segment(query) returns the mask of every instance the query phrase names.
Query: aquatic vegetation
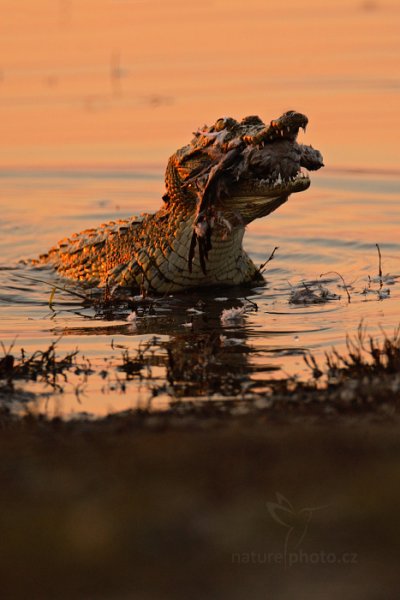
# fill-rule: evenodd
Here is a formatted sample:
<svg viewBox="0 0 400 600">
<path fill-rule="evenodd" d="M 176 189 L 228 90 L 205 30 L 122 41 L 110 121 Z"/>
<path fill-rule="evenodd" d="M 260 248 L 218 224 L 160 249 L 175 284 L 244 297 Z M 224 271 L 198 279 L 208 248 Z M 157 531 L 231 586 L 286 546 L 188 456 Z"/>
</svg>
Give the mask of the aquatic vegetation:
<svg viewBox="0 0 400 600">
<path fill-rule="evenodd" d="M 383 339 L 379 340 L 375 339 L 371 336 L 367 336 L 366 327 L 361 323 L 359 326 L 357 334 L 354 338 L 347 336 L 346 341 L 347 353 L 342 355 L 334 349 L 326 354 L 325 362 L 328 381 L 332 381 L 333 378 L 338 379 L 371 376 L 400 374 L 400 327 L 396 329 L 392 337 L 388 337 L 387 334 L 383 333 Z"/>
<path fill-rule="evenodd" d="M 325 362 L 320 366 L 311 354 L 305 355 L 304 359 L 311 371 L 321 398 L 334 404 L 336 408 L 361 408 L 382 406 L 396 408 L 400 397 L 400 327 L 396 329 L 391 338 L 383 332 L 383 339 L 378 340 L 367 335 L 365 326 L 361 323 L 355 337 L 346 336 L 346 353 L 340 353 L 334 348 L 325 354 Z M 317 385 L 318 380 L 322 382 L 321 386 Z"/>
<path fill-rule="evenodd" d="M 340 352 L 334 348 L 326 354 L 323 362 L 318 362 L 311 353 L 304 353 L 304 360 L 311 372 L 311 379 L 277 376 L 277 368 L 265 366 L 255 371 L 245 358 L 248 350 L 241 339 L 225 337 L 216 331 L 197 333 L 193 331 L 175 336 L 166 342 L 156 337 L 142 343 L 134 353 L 126 345 L 112 344 L 112 349 L 121 352 L 119 359 L 110 360 L 105 369 L 97 372 L 109 386 L 117 386 L 120 392 L 127 393 L 130 382 L 139 381 L 148 388 L 148 404 L 146 410 L 153 414 L 151 399 L 164 393 L 169 399 L 169 406 L 163 412 L 210 415 L 220 414 L 235 415 L 259 412 L 294 411 L 317 413 L 332 412 L 396 410 L 400 391 L 400 326 L 390 338 L 385 334 L 379 339 L 368 336 L 365 326 L 361 323 L 355 336 L 346 338 L 346 352 Z M 12 353 L 12 348 L 5 351 L 0 363 L 1 399 L 8 392 L 8 400 L 12 400 L 13 393 L 22 393 L 14 385 L 16 381 L 42 381 L 56 391 L 62 392 L 70 373 L 84 377 L 85 383 L 96 371 L 88 360 L 78 356 L 78 350 L 60 357 L 56 354 L 57 342 L 53 342 L 47 349 L 28 356 L 22 350 L 20 356 Z M 125 374 L 124 380 L 117 375 L 118 371 Z M 32 401 L 32 396 L 27 396 L 26 401 Z"/>
<path fill-rule="evenodd" d="M 0 380 L 4 381 L 9 389 L 12 389 L 14 382 L 17 380 L 35 381 L 40 380 L 56 390 L 62 390 L 62 381 L 65 381 L 65 373 L 73 369 L 77 372 L 77 370 L 82 369 L 87 373 L 91 372 L 89 362 L 83 367 L 77 367 L 76 358 L 80 351 L 76 350 L 68 353 L 62 357 L 57 356 L 56 348 L 58 339 L 50 344 L 46 350 L 38 350 L 28 356 L 22 348 L 19 356 L 11 353 L 13 348 L 13 343 L 7 351 L 2 343 L 4 355 L 0 360 Z"/>
</svg>

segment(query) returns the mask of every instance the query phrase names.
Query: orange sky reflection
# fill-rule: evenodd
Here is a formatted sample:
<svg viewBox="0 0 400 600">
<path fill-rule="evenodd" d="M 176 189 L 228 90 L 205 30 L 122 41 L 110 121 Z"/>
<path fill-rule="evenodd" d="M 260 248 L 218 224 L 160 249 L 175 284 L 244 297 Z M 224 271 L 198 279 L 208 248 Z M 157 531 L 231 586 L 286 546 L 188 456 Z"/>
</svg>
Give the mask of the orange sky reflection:
<svg viewBox="0 0 400 600">
<path fill-rule="evenodd" d="M 399 38 L 400 5 L 395 1 L 375 4 L 344 0 L 324 3 L 309 0 L 300 4 L 295 0 L 283 3 L 252 0 L 245 3 L 223 0 L 195 5 L 178 0 L 162 4 L 154 1 L 122 0 L 86 0 L 80 3 L 73 0 L 37 0 L 22 11 L 16 8 L 14 0 L 2 0 L 0 31 L 0 166 L 110 164 L 163 164 L 176 147 L 187 142 L 193 129 L 222 115 L 242 116 L 257 113 L 268 121 L 290 107 L 306 113 L 310 119 L 310 129 L 306 139 L 324 151 L 327 164 L 398 168 L 400 43 Z"/>
</svg>

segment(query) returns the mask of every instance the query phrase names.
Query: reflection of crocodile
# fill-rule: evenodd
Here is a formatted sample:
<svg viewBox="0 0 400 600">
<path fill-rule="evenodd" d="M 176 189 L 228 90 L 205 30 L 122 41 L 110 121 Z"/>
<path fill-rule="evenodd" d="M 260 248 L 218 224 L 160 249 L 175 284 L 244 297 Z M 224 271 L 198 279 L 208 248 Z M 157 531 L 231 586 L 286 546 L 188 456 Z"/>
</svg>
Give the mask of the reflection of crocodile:
<svg viewBox="0 0 400 600">
<path fill-rule="evenodd" d="M 310 184 L 308 176 L 301 171 L 301 166 L 311 170 L 319 169 L 323 165 L 321 153 L 311 147 L 298 144 L 296 140 L 300 126 L 305 130 L 308 120 L 304 115 L 290 110 L 267 126 L 256 116 L 245 117 L 240 123 L 231 118 L 220 118 L 210 127 L 205 126 L 196 132 L 191 143 L 177 151 L 170 159 L 166 170 L 164 204 L 157 213 L 124 221 L 112 222 L 97 229 L 88 230 L 62 241 L 45 255 L 40 257 L 40 261 L 52 264 L 61 275 L 91 285 L 105 285 L 147 289 L 162 293 L 183 290 L 198 286 L 242 284 L 260 278 L 260 273 L 242 247 L 245 226 L 255 219 L 269 214 L 286 201 L 291 193 L 306 190 Z"/>
</svg>

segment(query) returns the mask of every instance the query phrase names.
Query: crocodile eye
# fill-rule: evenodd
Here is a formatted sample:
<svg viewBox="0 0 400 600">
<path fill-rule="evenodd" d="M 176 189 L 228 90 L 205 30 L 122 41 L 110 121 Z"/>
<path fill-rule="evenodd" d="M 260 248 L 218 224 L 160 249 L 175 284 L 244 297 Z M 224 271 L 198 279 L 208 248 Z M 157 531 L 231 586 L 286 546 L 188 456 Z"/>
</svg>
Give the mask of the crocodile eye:
<svg viewBox="0 0 400 600">
<path fill-rule="evenodd" d="M 217 120 L 214 126 L 214 130 L 218 132 L 225 128 L 226 124 L 226 120 L 225 118 L 221 118 Z"/>
</svg>

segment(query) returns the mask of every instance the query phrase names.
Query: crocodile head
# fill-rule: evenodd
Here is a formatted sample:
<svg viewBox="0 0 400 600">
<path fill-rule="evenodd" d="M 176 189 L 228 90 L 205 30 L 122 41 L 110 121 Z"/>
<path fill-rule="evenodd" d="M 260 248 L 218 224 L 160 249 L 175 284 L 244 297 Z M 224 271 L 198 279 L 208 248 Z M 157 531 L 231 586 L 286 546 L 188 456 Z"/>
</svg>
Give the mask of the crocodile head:
<svg viewBox="0 0 400 600">
<path fill-rule="evenodd" d="M 167 203 L 182 200 L 191 204 L 195 213 L 193 234 L 189 254 L 189 269 L 191 267 L 196 245 L 198 245 L 202 267 L 205 273 L 207 255 L 211 247 L 211 233 L 217 226 L 226 228 L 243 227 L 256 218 L 266 216 L 286 201 L 291 193 L 303 191 L 310 186 L 310 178 L 303 169 L 316 170 L 323 166 L 322 154 L 316 149 L 297 143 L 297 137 L 300 127 L 305 131 L 308 121 L 306 116 L 294 111 L 289 111 L 266 126 L 258 116 L 248 116 L 239 122 L 232 118 L 220 118 L 211 126 L 205 126 L 196 131 L 190 144 L 180 149 L 171 157 L 166 177 L 167 193 L 164 198 Z"/>
</svg>

